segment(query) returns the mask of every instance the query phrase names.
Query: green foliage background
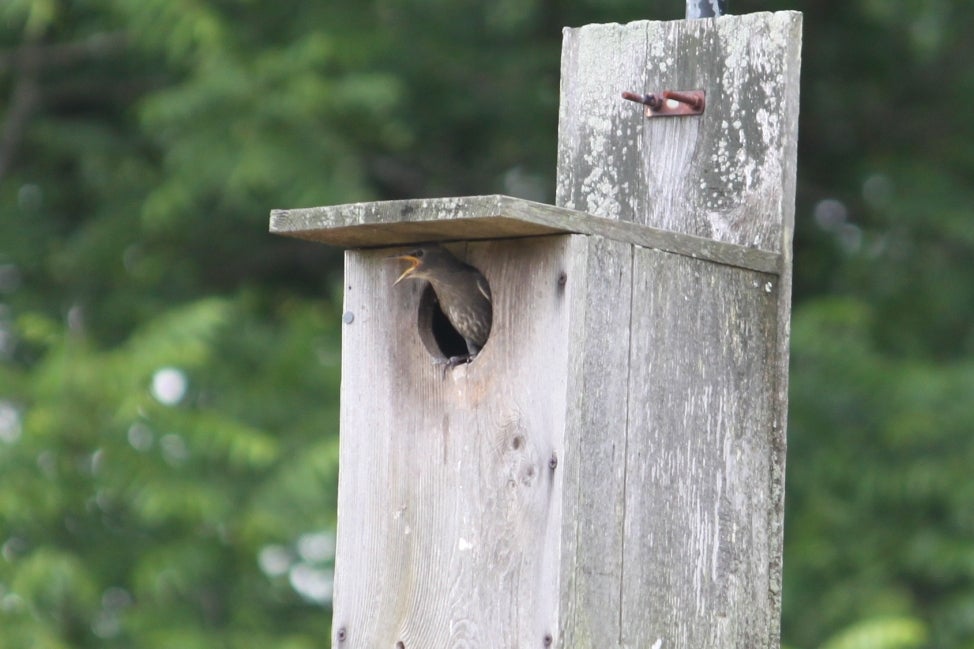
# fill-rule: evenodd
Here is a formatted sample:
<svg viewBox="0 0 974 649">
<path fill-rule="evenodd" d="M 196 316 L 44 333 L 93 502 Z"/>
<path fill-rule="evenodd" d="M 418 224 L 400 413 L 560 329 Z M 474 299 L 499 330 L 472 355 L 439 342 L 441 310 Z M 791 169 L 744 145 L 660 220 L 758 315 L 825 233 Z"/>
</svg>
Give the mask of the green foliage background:
<svg viewBox="0 0 974 649">
<path fill-rule="evenodd" d="M 266 235 L 268 209 L 391 198 L 502 192 L 552 200 L 561 26 L 682 17 L 683 3 L 622 0 L 393 0 L 272 3 L 245 0 L 6 0 L 0 3 L 0 545 L 0 649 L 26 647 L 321 647 L 328 635 L 337 456 L 340 256 L 332 250 Z M 974 229 L 970 221 L 974 199 L 974 40 L 974 3 L 960 1 L 731 2 L 733 12 L 794 8 L 805 12 L 783 634 L 789 647 L 837 649 L 973 648 L 974 644 Z"/>
</svg>

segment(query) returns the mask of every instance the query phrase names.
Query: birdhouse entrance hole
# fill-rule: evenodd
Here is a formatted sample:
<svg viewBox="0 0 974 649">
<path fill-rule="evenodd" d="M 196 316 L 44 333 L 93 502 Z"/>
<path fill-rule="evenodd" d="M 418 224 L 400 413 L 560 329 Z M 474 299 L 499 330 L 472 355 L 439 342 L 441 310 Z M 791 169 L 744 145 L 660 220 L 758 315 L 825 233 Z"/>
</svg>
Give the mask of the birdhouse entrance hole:
<svg viewBox="0 0 974 649">
<path fill-rule="evenodd" d="M 439 303 L 431 285 L 427 284 L 424 289 L 420 298 L 418 314 L 418 328 L 420 337 L 426 348 L 431 355 L 440 360 L 466 356 L 468 351 L 464 338 L 450 322 L 440 307 Z"/>
</svg>

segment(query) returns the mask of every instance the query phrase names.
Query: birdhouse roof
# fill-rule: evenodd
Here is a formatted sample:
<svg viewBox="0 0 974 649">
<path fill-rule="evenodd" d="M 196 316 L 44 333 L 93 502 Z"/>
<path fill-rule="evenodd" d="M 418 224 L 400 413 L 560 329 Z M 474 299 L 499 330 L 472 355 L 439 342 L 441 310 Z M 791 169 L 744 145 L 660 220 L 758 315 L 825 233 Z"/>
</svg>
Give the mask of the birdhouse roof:
<svg viewBox="0 0 974 649">
<path fill-rule="evenodd" d="M 425 242 L 518 238 L 564 233 L 596 235 L 641 246 L 764 272 L 778 273 L 781 265 L 780 255 L 774 252 L 654 228 L 640 224 L 603 218 L 583 212 L 502 195 L 367 202 L 308 208 L 275 210 L 271 212 L 270 229 L 272 233 L 348 248 L 390 247 Z"/>
</svg>

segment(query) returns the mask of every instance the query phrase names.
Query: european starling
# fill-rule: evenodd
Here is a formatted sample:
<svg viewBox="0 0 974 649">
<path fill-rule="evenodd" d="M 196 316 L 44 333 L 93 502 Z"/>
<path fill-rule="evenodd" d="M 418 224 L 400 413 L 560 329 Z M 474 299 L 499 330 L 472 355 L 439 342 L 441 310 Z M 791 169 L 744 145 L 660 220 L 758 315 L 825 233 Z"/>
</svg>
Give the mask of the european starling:
<svg viewBox="0 0 974 649">
<path fill-rule="evenodd" d="M 465 341 L 469 355 L 451 358 L 448 362 L 451 366 L 474 359 L 486 342 L 492 326 L 492 302 L 490 288 L 484 276 L 474 267 L 461 261 L 439 245 L 429 245 L 394 257 L 400 260 L 408 261 L 411 265 L 395 280 L 394 285 L 407 278 L 420 279 L 429 281 L 445 316 Z"/>
</svg>

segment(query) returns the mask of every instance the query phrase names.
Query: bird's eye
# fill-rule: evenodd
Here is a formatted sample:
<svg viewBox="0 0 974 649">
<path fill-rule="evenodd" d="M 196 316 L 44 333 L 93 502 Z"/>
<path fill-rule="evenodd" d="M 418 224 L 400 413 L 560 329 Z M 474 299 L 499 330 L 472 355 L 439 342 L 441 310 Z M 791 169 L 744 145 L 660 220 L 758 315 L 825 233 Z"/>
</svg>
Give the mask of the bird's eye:
<svg viewBox="0 0 974 649">
<path fill-rule="evenodd" d="M 422 249 L 418 249 L 412 253 L 412 257 L 413 256 L 420 259 L 424 256 L 424 252 Z"/>
</svg>

